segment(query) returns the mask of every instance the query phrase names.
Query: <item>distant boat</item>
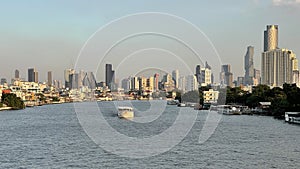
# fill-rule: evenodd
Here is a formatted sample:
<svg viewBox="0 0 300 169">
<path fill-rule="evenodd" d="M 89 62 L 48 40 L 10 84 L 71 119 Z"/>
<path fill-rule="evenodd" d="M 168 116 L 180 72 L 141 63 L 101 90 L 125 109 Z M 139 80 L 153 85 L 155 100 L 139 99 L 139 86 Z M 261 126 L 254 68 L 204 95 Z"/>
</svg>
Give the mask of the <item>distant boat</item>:
<svg viewBox="0 0 300 169">
<path fill-rule="evenodd" d="M 291 123 L 300 124 L 300 112 L 285 112 L 285 122 Z"/>
<path fill-rule="evenodd" d="M 217 110 L 220 114 L 229 115 L 240 115 L 242 114 L 240 109 L 239 106 L 229 105 L 219 105 L 218 107 L 217 105 Z"/>
<path fill-rule="evenodd" d="M 177 100 L 168 100 L 167 103 L 169 105 L 178 105 L 179 103 L 179 101 Z"/>
<path fill-rule="evenodd" d="M 179 102 L 178 107 L 186 107 L 186 104 L 184 103 L 180 103 Z"/>
<path fill-rule="evenodd" d="M 133 118 L 134 116 L 134 112 L 132 107 L 118 107 L 118 117 L 123 118 L 127 118 L 125 119 L 129 118 Z"/>
</svg>

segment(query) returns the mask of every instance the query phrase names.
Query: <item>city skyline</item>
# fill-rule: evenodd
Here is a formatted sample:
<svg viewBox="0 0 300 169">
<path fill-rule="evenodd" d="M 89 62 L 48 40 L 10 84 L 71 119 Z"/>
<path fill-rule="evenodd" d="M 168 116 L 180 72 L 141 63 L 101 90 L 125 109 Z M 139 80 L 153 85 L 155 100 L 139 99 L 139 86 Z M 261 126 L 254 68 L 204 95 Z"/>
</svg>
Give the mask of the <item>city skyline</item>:
<svg viewBox="0 0 300 169">
<path fill-rule="evenodd" d="M 29 3 L 12 1 L 2 3 L 3 8 L 1 18 L 3 21 L 3 25 L 0 29 L 2 33 L 0 52 L 1 57 L 10 64 L 2 64 L 0 68 L 0 77 L 9 80 L 14 77 L 15 68 L 19 70 L 21 79 L 27 77 L 27 69 L 34 66 L 39 73 L 39 81 L 47 81 L 47 72 L 52 70 L 53 79 L 63 80 L 64 75 L 62 72 L 67 68 L 73 68 L 80 49 L 92 34 L 102 26 L 117 18 L 135 13 L 149 11 L 168 13 L 184 18 L 194 24 L 205 33 L 215 46 L 222 60 L 222 64 L 231 64 L 234 79 L 244 75 L 243 60 L 247 46 L 254 46 L 254 67 L 260 69 L 261 61 L 261 53 L 264 49 L 263 42 L 263 31 L 266 25 L 272 24 L 279 25 L 280 31 L 278 35 L 279 42 L 278 46 L 293 50 L 296 55 L 300 52 L 300 47 L 298 42 L 300 38 L 297 27 L 299 26 L 295 20 L 300 13 L 299 11 L 300 3 L 297 1 L 285 1 L 272 0 L 268 1 L 247 1 L 230 3 L 228 2 L 202 2 L 192 1 L 188 3 L 168 1 L 164 2 L 155 2 L 151 3 L 144 1 L 133 1 L 129 3 L 121 2 L 118 8 L 114 2 L 93 2 L 89 5 L 83 5 L 85 1 L 79 1 L 70 3 L 67 1 L 59 1 L 69 7 L 67 8 L 60 6 L 55 1 L 42 3 L 43 2 L 33 1 Z M 97 81 L 102 81 L 104 76 L 104 68 L 97 75 Z M 169 71 L 177 69 L 176 67 L 171 67 Z M 56 10 L 56 14 L 52 15 L 54 9 Z M 215 76 L 220 72 L 215 70 Z"/>
</svg>

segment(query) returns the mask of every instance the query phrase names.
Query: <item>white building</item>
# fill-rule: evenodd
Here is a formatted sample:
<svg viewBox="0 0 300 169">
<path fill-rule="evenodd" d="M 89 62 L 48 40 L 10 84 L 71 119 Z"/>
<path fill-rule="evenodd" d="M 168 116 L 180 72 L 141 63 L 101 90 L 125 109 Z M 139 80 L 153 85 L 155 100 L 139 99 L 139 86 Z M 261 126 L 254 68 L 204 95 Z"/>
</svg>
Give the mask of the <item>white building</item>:
<svg viewBox="0 0 300 169">
<path fill-rule="evenodd" d="M 262 53 L 262 60 L 261 64 L 262 68 L 262 84 L 271 85 L 269 86 L 279 87 L 283 85 L 285 83 L 293 83 L 293 71 L 298 70 L 298 62 L 296 58 L 296 56 L 293 52 L 293 51 L 286 49 L 274 49 L 276 50 L 267 51 Z"/>
<path fill-rule="evenodd" d="M 209 89 L 209 91 L 203 91 L 204 103 L 217 103 L 219 95 L 219 91 L 214 91 L 213 89 Z"/>
<path fill-rule="evenodd" d="M 182 91 L 184 93 L 185 93 L 186 87 L 186 77 L 185 76 L 181 76 L 179 79 L 178 85 L 178 89 Z"/>
<path fill-rule="evenodd" d="M 211 73 L 211 69 L 205 68 L 201 68 L 201 86 L 206 86 L 211 84 L 212 82 L 211 77 L 212 77 Z"/>
<path fill-rule="evenodd" d="M 186 82 L 187 82 L 186 85 L 186 91 L 191 91 L 198 90 L 198 84 L 197 79 L 195 75 L 189 75 L 188 77 L 187 75 Z"/>
</svg>

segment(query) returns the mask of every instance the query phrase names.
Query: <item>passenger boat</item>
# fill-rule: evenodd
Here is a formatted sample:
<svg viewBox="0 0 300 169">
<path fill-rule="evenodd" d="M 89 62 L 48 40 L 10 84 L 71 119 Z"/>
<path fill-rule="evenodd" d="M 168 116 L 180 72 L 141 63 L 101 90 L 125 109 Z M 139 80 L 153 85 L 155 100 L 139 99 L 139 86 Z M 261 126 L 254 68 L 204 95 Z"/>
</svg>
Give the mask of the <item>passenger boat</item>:
<svg viewBox="0 0 300 169">
<path fill-rule="evenodd" d="M 229 115 L 240 115 L 242 114 L 240 108 L 238 106 L 230 105 L 219 105 L 218 107 L 217 105 L 217 110 L 220 114 Z"/>
<path fill-rule="evenodd" d="M 184 103 L 180 103 L 176 106 L 181 107 L 186 107 L 186 104 Z"/>
<path fill-rule="evenodd" d="M 134 112 L 132 107 L 118 107 L 118 117 L 123 118 L 133 118 L 134 116 Z"/>
<path fill-rule="evenodd" d="M 300 124 L 300 112 L 285 112 L 285 122 L 291 123 Z"/>
<path fill-rule="evenodd" d="M 167 103 L 169 105 L 178 105 L 179 103 L 179 101 L 177 100 L 168 100 Z"/>
</svg>

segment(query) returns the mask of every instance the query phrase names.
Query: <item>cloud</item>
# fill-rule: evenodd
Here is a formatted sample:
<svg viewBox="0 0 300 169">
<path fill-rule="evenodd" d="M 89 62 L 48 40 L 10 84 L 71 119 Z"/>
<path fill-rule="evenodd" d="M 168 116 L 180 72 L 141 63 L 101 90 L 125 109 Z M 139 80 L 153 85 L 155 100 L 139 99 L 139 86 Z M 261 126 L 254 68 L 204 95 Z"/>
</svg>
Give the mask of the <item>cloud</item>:
<svg viewBox="0 0 300 169">
<path fill-rule="evenodd" d="M 300 5 L 300 0 L 272 0 L 272 5 L 277 6 L 289 6 L 293 7 L 298 6 Z"/>
</svg>

